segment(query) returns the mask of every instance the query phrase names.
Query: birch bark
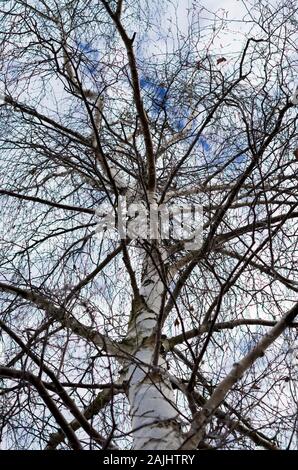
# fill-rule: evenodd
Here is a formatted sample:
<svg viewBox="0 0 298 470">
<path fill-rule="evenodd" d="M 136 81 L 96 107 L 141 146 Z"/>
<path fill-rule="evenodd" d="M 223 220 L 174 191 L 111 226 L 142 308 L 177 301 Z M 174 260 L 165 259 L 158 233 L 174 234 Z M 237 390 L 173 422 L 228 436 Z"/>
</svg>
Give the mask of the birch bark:
<svg viewBox="0 0 298 470">
<path fill-rule="evenodd" d="M 158 320 L 162 306 L 162 299 L 164 287 L 158 271 L 158 262 L 152 251 L 144 255 L 143 262 L 143 272 L 139 299 L 134 301 L 126 341 L 131 347 L 131 355 L 133 359 L 126 367 L 127 394 L 131 410 L 133 441 L 134 439 L 133 449 L 144 450 L 178 450 L 182 443 L 182 437 L 180 429 L 179 414 L 175 401 L 175 396 L 169 380 L 166 375 L 166 363 L 160 354 L 157 365 L 153 365 Z"/>
</svg>

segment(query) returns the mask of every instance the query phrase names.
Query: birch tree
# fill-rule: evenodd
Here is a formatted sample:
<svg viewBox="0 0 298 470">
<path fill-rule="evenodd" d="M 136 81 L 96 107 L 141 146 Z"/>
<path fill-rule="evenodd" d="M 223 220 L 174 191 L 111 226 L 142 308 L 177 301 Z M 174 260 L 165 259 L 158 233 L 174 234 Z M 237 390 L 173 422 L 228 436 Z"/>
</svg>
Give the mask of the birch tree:
<svg viewBox="0 0 298 470">
<path fill-rule="evenodd" d="M 298 311 L 297 248 L 297 165 L 298 151 L 295 82 L 297 71 L 297 6 L 293 1 L 240 3 L 241 17 L 234 19 L 223 8 L 213 13 L 204 5 L 140 0 L 10 0 L 1 3 L 0 18 L 1 76 L 0 135 L 1 155 L 0 318 L 1 338 L 1 435 L 3 449 L 135 449 L 148 450 L 239 449 L 292 449 L 297 447 L 297 315 Z M 171 230 L 182 206 L 202 208 L 202 241 L 197 247 Z M 172 212 L 168 233 L 160 237 L 158 216 L 153 225 L 151 215 L 162 207 Z M 124 218 L 125 233 L 109 227 L 108 218 L 123 223 L 119 209 L 124 198 L 129 209 Z M 187 226 L 185 211 L 180 228 Z"/>
</svg>

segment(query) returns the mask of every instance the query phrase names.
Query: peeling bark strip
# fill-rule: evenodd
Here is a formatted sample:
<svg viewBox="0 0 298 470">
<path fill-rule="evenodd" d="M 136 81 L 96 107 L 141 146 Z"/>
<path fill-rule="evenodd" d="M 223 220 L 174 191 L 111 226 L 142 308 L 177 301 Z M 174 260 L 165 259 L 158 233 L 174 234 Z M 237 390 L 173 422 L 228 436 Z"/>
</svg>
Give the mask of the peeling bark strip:
<svg viewBox="0 0 298 470">
<path fill-rule="evenodd" d="M 127 337 L 124 343 L 129 344 L 133 361 L 125 365 L 126 369 L 127 394 L 131 408 L 130 412 L 132 419 L 132 432 L 134 443 L 134 449 L 141 450 L 174 450 L 180 448 L 182 441 L 179 420 L 179 411 L 175 404 L 175 396 L 169 379 L 162 372 L 165 367 L 165 361 L 159 356 L 157 367 L 153 365 L 155 353 L 156 337 L 159 316 L 161 311 L 164 286 L 156 267 L 157 261 L 152 253 L 146 253 L 144 257 L 142 284 L 140 290 L 140 300 L 133 304 Z"/>
<path fill-rule="evenodd" d="M 203 438 L 206 426 L 214 413 L 232 387 L 254 363 L 258 358 L 263 356 L 266 350 L 281 334 L 286 328 L 290 326 L 298 314 L 298 303 L 296 303 L 280 320 L 259 342 L 240 362 L 235 364 L 229 374 L 217 386 L 209 399 L 198 413 L 194 420 L 191 431 L 189 433 L 182 447 L 183 450 L 196 449 Z"/>
</svg>

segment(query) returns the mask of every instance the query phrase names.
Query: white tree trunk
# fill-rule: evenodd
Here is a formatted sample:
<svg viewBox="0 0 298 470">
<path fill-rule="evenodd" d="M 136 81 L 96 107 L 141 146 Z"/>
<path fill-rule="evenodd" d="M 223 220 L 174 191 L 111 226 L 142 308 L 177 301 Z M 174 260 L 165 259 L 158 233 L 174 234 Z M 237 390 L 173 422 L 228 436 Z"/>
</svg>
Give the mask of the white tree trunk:
<svg viewBox="0 0 298 470">
<path fill-rule="evenodd" d="M 157 367 L 152 367 L 156 341 L 156 329 L 162 303 L 162 296 L 164 287 L 154 263 L 148 253 L 144 260 L 142 282 L 140 293 L 141 300 L 133 306 L 127 339 L 131 346 L 133 361 L 127 367 L 128 398 L 130 402 L 134 445 L 134 449 L 145 450 L 178 450 L 182 443 L 179 421 L 179 414 L 176 406 L 174 393 L 169 380 L 165 374 L 166 368 L 165 360 L 159 356 Z"/>
</svg>

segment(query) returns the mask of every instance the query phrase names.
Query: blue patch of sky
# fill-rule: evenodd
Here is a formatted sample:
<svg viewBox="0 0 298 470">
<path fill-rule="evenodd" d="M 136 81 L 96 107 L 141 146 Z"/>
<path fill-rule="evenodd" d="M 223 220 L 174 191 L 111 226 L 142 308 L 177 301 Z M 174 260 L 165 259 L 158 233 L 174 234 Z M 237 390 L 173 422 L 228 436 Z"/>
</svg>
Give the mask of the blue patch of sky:
<svg viewBox="0 0 298 470">
<path fill-rule="evenodd" d="M 239 348 L 239 352 L 241 357 L 244 355 L 248 354 L 257 344 L 264 334 L 264 329 L 261 327 L 256 327 L 256 331 L 252 332 L 249 337 L 245 335 L 240 339 L 238 347 Z M 264 358 L 259 359 L 259 363 L 264 362 Z"/>
<path fill-rule="evenodd" d="M 140 82 L 140 87 L 146 90 L 151 99 L 151 103 L 152 107 L 154 113 L 159 113 L 163 109 L 168 109 L 167 99 L 166 94 L 167 96 L 167 88 L 160 84 L 156 84 L 148 78 L 141 77 Z"/>
<path fill-rule="evenodd" d="M 88 60 L 88 62 L 86 65 L 86 69 L 89 73 L 93 74 L 96 70 L 99 62 L 99 51 L 93 47 L 92 48 L 92 44 L 88 42 L 78 41 L 77 44 L 78 49 L 83 53 Z"/>
<path fill-rule="evenodd" d="M 173 99 L 170 98 L 167 87 L 163 84 L 157 83 L 153 80 L 144 76 L 140 77 L 140 87 L 147 92 L 147 98 L 151 101 L 150 106 L 150 110 L 155 118 L 162 110 L 166 111 L 170 120 L 170 123 L 177 132 L 179 132 L 183 130 L 187 124 L 190 110 L 187 106 L 178 106 L 173 103 Z M 97 69 L 99 61 L 99 52 L 89 41 L 77 41 L 77 46 L 80 52 L 82 52 L 88 60 L 88 61 L 84 69 L 93 75 Z M 211 146 L 205 136 L 201 136 L 198 141 L 198 145 L 202 147 L 205 152 L 209 152 L 211 150 Z M 193 131 L 196 124 L 194 119 L 190 130 Z"/>
<path fill-rule="evenodd" d="M 245 152 L 240 155 L 233 157 L 233 155 L 237 155 L 240 151 L 240 150 L 239 146 L 233 145 L 231 144 L 229 147 L 224 150 L 221 151 L 221 158 L 225 161 L 227 161 L 231 159 L 231 165 L 237 164 L 235 165 L 239 166 L 239 164 L 244 163 L 247 161 L 247 152 Z"/>
<path fill-rule="evenodd" d="M 147 92 L 147 99 L 151 100 L 150 106 L 151 104 L 150 110 L 155 117 L 162 111 L 166 109 L 170 123 L 177 132 L 182 131 L 187 124 L 190 113 L 190 109 L 186 106 L 178 106 L 173 103 L 173 100 L 168 93 L 168 89 L 165 85 L 156 83 L 152 80 L 143 76 L 140 79 L 140 87 Z M 199 139 L 198 144 L 202 146 L 203 150 L 207 152 L 212 149 L 205 136 L 201 136 Z M 191 128 L 192 132 L 196 124 L 193 119 Z"/>
<path fill-rule="evenodd" d="M 203 150 L 207 152 L 211 150 L 211 146 L 208 142 L 206 138 L 203 136 L 202 135 L 199 139 L 199 143 L 202 145 L 203 149 Z"/>
</svg>

